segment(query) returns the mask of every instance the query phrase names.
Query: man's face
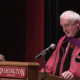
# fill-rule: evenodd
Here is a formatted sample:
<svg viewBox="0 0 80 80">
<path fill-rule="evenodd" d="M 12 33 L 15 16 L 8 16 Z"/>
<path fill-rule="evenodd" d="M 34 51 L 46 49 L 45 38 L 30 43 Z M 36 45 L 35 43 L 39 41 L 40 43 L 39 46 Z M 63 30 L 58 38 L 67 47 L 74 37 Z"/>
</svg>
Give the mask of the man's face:
<svg viewBox="0 0 80 80">
<path fill-rule="evenodd" d="M 77 22 L 75 21 L 74 23 L 67 18 L 63 18 L 61 19 L 60 20 L 60 25 L 62 26 L 63 30 L 63 31 L 66 35 L 68 37 L 75 37 L 79 30 L 79 22 Z"/>
</svg>

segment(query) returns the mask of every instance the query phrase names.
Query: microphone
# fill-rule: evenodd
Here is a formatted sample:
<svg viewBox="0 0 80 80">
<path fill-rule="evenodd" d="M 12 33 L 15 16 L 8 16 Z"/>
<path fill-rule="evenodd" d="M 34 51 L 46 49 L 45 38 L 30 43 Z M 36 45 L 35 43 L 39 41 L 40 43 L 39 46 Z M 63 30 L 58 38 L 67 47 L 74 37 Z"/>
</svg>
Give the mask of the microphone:
<svg viewBox="0 0 80 80">
<path fill-rule="evenodd" d="M 48 52 L 54 49 L 55 49 L 56 45 L 55 44 L 51 44 L 49 47 L 44 50 L 39 54 L 35 57 L 36 60 L 47 53 Z"/>
</svg>

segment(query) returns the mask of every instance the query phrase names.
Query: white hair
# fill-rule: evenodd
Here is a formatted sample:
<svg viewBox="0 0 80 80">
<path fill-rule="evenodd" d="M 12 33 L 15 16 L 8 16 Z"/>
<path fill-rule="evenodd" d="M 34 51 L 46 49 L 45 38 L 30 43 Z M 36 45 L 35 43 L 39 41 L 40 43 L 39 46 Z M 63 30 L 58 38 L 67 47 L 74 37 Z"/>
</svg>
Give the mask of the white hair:
<svg viewBox="0 0 80 80">
<path fill-rule="evenodd" d="M 65 17 L 69 19 L 70 20 L 75 21 L 76 20 L 80 21 L 80 15 L 74 11 L 70 10 L 63 12 L 60 16 L 60 20 L 61 18 L 65 18 Z"/>
</svg>

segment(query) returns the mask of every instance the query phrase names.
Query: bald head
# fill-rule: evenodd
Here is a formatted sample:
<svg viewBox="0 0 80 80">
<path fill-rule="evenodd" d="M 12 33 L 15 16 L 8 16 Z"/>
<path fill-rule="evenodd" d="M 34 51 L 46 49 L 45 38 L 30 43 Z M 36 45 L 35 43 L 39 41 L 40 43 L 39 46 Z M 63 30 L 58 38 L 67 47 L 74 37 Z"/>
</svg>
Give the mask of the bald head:
<svg viewBox="0 0 80 80">
<path fill-rule="evenodd" d="M 0 61 L 5 61 L 5 57 L 1 54 L 0 55 Z"/>
</svg>

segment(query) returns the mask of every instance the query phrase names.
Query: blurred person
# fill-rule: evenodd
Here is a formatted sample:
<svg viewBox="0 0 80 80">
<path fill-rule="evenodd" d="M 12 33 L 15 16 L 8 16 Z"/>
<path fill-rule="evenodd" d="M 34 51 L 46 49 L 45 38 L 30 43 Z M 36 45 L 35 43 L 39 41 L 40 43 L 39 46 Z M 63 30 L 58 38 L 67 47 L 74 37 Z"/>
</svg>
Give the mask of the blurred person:
<svg viewBox="0 0 80 80">
<path fill-rule="evenodd" d="M 4 55 L 0 54 L 0 61 L 5 61 L 5 59 Z"/>
</svg>

